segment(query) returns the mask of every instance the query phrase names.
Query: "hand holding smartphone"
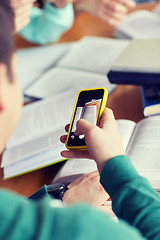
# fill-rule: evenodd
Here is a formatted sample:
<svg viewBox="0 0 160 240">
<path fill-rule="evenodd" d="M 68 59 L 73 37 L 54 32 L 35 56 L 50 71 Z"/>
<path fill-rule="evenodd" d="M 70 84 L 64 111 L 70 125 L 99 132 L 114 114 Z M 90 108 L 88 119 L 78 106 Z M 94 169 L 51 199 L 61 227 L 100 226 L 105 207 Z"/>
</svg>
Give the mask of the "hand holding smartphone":
<svg viewBox="0 0 160 240">
<path fill-rule="evenodd" d="M 108 91 L 104 88 L 97 88 L 93 89 L 84 89 L 78 92 L 75 103 L 73 112 L 67 137 L 66 142 L 66 147 L 69 149 L 87 150 L 87 147 L 86 147 L 84 135 L 82 135 L 76 136 L 74 133 L 76 129 L 76 124 L 79 119 L 84 119 L 95 125 L 99 125 L 100 120 L 102 112 L 103 112 L 106 106 L 107 99 L 108 95 Z"/>
</svg>

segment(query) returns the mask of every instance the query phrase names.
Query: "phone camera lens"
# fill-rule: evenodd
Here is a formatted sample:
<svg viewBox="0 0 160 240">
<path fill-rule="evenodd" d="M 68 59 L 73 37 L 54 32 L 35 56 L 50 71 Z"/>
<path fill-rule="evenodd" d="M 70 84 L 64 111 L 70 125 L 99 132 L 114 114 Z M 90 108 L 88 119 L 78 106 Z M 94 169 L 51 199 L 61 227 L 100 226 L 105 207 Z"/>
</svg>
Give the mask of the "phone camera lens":
<svg viewBox="0 0 160 240">
<path fill-rule="evenodd" d="M 73 135 L 71 135 L 71 139 L 74 139 L 76 137 Z"/>
</svg>

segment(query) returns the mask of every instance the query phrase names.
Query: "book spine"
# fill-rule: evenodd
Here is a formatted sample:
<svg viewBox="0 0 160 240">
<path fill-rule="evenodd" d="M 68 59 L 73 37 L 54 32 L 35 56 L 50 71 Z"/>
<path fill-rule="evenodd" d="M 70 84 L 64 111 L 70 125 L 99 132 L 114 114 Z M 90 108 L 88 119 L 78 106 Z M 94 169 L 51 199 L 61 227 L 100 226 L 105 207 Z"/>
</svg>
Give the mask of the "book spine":
<svg viewBox="0 0 160 240">
<path fill-rule="evenodd" d="M 141 93 L 143 105 L 143 113 L 145 117 L 153 116 L 156 115 L 160 114 L 160 87 L 154 86 L 151 87 L 143 86 L 141 88 Z"/>
<path fill-rule="evenodd" d="M 144 90 L 144 86 L 141 86 L 141 95 L 142 99 L 143 111 L 144 116 L 147 117 L 147 115 L 145 115 L 145 111 L 144 111 L 147 104 L 146 103 L 145 95 Z"/>
<path fill-rule="evenodd" d="M 107 73 L 108 78 L 111 83 L 122 84 L 142 85 L 147 86 L 151 86 L 151 84 L 156 86 L 160 86 L 160 73 L 155 73 L 133 72 L 124 71 L 110 70 L 108 74 Z"/>
</svg>

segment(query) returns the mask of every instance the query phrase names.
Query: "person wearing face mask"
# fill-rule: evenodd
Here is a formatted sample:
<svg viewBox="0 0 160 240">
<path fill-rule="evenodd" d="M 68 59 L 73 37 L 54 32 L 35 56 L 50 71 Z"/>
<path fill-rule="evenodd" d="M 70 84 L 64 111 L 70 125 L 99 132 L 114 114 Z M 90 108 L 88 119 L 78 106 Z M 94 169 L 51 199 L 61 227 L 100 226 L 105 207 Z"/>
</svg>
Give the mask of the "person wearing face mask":
<svg viewBox="0 0 160 240">
<path fill-rule="evenodd" d="M 70 29 L 73 23 L 74 19 L 74 13 L 72 3 L 72 1 L 66 0 L 60 1 L 54 0 L 46 1 L 42 2 L 41 8 L 32 5 L 36 0 L 10 0 L 12 6 L 15 14 L 15 20 L 16 24 L 15 27 L 17 33 L 30 42 L 37 44 L 41 44 L 42 45 L 57 41 L 61 37 L 63 33 Z"/>
</svg>

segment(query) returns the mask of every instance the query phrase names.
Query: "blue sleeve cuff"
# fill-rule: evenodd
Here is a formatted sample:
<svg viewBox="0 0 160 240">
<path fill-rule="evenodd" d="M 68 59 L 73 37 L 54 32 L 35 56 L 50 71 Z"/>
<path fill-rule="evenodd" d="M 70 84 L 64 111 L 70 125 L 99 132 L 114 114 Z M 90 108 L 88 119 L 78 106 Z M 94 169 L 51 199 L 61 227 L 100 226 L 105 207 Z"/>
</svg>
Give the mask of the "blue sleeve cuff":
<svg viewBox="0 0 160 240">
<path fill-rule="evenodd" d="M 29 197 L 29 199 L 35 200 L 39 200 L 45 197 L 47 197 L 51 198 L 47 191 L 47 185 L 44 185 L 44 186 L 39 189 L 39 190 Z"/>
</svg>

